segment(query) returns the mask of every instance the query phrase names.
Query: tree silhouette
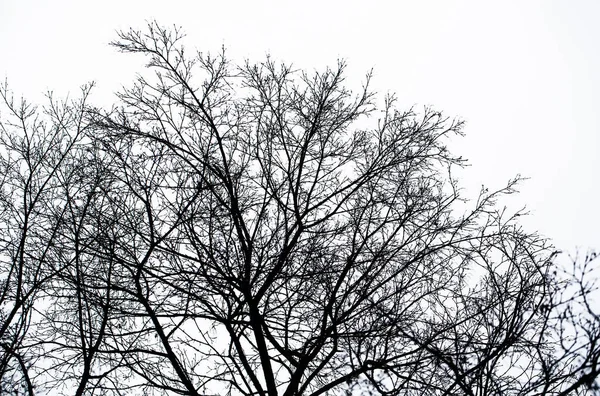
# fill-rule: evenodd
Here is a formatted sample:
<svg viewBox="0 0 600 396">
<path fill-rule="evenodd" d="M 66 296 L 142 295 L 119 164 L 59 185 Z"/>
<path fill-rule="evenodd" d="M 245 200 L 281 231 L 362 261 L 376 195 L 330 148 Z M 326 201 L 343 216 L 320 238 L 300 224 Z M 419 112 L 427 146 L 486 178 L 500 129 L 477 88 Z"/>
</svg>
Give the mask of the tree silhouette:
<svg viewBox="0 0 600 396">
<path fill-rule="evenodd" d="M 448 138 L 462 134 L 462 124 L 426 107 L 422 112 L 396 110 L 394 96 L 386 96 L 381 106 L 369 88 L 370 75 L 357 95 L 345 87 L 343 62 L 323 72 L 306 73 L 268 59 L 258 64 L 231 65 L 224 54 L 188 56 L 180 42 L 182 33 L 151 24 L 146 31 L 121 32 L 115 46 L 123 52 L 145 54 L 154 73 L 142 77 L 118 95 L 118 105 L 108 111 L 87 106 L 88 86 L 79 102 L 55 104 L 45 111 L 15 107 L 5 87 L 2 91 L 11 116 L 19 122 L 2 119 L 2 275 L 1 372 L 3 390 L 8 393 L 143 394 L 319 395 L 332 394 L 434 395 L 579 394 L 595 391 L 600 355 L 600 321 L 591 301 L 595 286 L 590 271 L 595 255 L 573 260 L 573 269 L 562 272 L 556 262 L 557 251 L 545 239 L 524 230 L 517 221 L 524 212 L 498 208 L 498 198 L 515 192 L 519 177 L 495 192 L 483 188 L 475 202 L 464 200 L 452 171 L 466 162 L 446 149 Z"/>
</svg>

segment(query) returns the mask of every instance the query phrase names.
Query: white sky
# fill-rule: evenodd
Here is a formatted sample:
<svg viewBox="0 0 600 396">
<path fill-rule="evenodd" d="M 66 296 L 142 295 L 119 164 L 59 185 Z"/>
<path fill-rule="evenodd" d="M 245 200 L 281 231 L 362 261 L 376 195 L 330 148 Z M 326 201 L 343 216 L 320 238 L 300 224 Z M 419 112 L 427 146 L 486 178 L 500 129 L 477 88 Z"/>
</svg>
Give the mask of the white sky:
<svg viewBox="0 0 600 396">
<path fill-rule="evenodd" d="M 129 82 L 145 63 L 140 57 L 119 54 L 106 44 L 115 38 L 115 29 L 144 28 L 146 20 L 157 19 L 162 25 L 181 25 L 187 34 L 187 45 L 203 51 L 218 51 L 224 44 L 232 57 L 262 60 L 267 52 L 279 59 L 309 69 L 335 66 L 338 57 L 349 60 L 349 72 L 359 80 L 370 68 L 374 68 L 374 87 L 380 92 L 397 92 L 401 106 L 428 105 L 465 120 L 467 137 L 453 142 L 454 151 L 470 160 L 472 165 L 464 174 L 462 183 L 473 196 L 483 182 L 492 190 L 518 173 L 531 178 L 521 188 L 522 193 L 510 200 L 511 205 L 527 205 L 533 215 L 523 220 L 526 226 L 554 239 L 556 246 L 569 250 L 600 246 L 600 172 L 600 1 L 399 1 L 168 1 L 84 1 L 0 0 L 0 78 L 6 77 L 16 93 L 32 99 L 50 88 L 60 95 L 70 92 L 76 96 L 79 85 L 94 79 L 98 84 L 94 99 L 110 104 L 110 93 Z"/>
</svg>

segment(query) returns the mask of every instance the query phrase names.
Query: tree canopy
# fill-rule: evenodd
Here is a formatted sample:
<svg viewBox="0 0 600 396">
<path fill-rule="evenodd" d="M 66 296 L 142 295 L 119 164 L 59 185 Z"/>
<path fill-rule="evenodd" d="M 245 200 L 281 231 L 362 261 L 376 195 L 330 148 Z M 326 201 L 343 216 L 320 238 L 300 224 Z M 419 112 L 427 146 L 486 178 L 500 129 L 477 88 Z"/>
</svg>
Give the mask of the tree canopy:
<svg viewBox="0 0 600 396">
<path fill-rule="evenodd" d="M 181 32 L 151 23 L 145 31 L 125 30 L 113 44 L 120 52 L 145 54 L 149 69 L 119 93 L 114 108 L 101 110 L 89 102 L 93 84 L 85 85 L 78 100 L 58 100 L 50 94 L 44 108 L 16 101 L 5 84 L 0 91 L 5 104 L 0 119 L 0 393 L 37 395 L 48 394 L 297 395 L 374 394 L 391 395 L 562 395 L 596 393 L 600 354 L 600 319 L 590 298 L 596 289 L 593 271 L 594 253 L 575 259 L 569 270 L 557 265 L 557 251 L 548 240 L 518 224 L 524 211 L 510 211 L 499 204 L 504 195 L 515 193 L 519 177 L 494 192 L 483 187 L 476 200 L 465 200 L 453 172 L 467 162 L 447 149 L 448 140 L 463 134 L 463 123 L 430 108 L 400 110 L 393 95 L 378 97 L 369 89 L 370 74 L 356 93 L 345 85 L 345 62 L 319 72 L 302 71 L 269 58 L 257 63 L 232 64 L 223 52 L 215 55 L 184 51 Z"/>
</svg>

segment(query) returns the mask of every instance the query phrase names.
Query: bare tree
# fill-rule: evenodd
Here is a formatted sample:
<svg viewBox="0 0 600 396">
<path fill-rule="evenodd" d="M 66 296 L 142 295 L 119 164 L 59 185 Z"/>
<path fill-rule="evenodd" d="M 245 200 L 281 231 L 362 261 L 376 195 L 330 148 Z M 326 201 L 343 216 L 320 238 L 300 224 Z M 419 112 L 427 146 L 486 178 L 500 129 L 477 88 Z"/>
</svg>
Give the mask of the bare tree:
<svg viewBox="0 0 600 396">
<path fill-rule="evenodd" d="M 0 122 L 0 173 L 2 180 L 0 195 L 0 363 L 0 391 L 10 393 L 21 390 L 33 396 L 33 386 L 30 370 L 44 355 L 24 344 L 29 330 L 36 315 L 36 305 L 42 301 L 46 287 L 61 269 L 55 259 L 55 246 L 60 243 L 58 232 L 65 217 L 66 207 L 61 202 L 59 173 L 62 168 L 71 166 L 69 159 L 71 153 L 84 136 L 84 106 L 92 85 L 82 87 L 82 100 L 71 102 L 57 102 L 50 93 L 47 107 L 40 109 L 23 100 L 17 104 L 5 83 L 0 89 L 0 93 L 7 111 Z"/>
<path fill-rule="evenodd" d="M 181 44 L 182 33 L 151 24 L 146 31 L 123 31 L 114 46 L 124 52 L 145 54 L 155 74 L 139 77 L 133 86 L 119 94 L 119 104 L 109 111 L 87 107 L 85 141 L 69 165 L 57 171 L 56 199 L 63 213 L 57 230 L 56 273 L 42 290 L 51 305 L 35 318 L 35 327 L 13 351 L 20 351 L 21 345 L 35 345 L 34 376 L 42 388 L 76 394 L 305 395 L 368 393 L 390 395 L 582 394 L 595 391 L 598 372 L 600 322 L 591 302 L 595 287 L 589 270 L 594 257 L 574 261 L 573 271 L 557 273 L 556 251 L 545 239 L 524 230 L 517 221 L 522 214 L 497 207 L 502 196 L 516 192 L 517 178 L 495 192 L 483 188 L 476 202 L 464 200 L 452 171 L 466 162 L 446 149 L 447 139 L 462 134 L 462 124 L 426 107 L 422 112 L 396 110 L 394 96 L 386 96 L 380 106 L 369 88 L 370 75 L 357 95 L 345 87 L 343 62 L 323 72 L 307 73 L 273 61 L 233 66 L 224 55 L 187 54 Z"/>
</svg>

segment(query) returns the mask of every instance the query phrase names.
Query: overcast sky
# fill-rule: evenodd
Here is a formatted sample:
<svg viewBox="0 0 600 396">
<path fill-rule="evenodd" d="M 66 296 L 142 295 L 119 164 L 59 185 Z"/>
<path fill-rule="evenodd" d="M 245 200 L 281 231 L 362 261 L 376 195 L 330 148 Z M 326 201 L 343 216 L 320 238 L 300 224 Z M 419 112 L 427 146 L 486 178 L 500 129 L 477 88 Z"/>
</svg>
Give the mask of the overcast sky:
<svg viewBox="0 0 600 396">
<path fill-rule="evenodd" d="M 472 197 L 483 182 L 491 189 L 500 186 L 518 173 L 531 179 L 521 186 L 521 195 L 510 199 L 510 205 L 527 205 L 533 214 L 523 223 L 553 239 L 558 247 L 568 250 L 600 246 L 600 156 L 600 1 L 390 1 L 152 1 L 0 0 L 0 78 L 6 77 L 14 92 L 34 99 L 49 88 L 61 95 L 77 93 L 79 85 L 92 80 L 97 81 L 96 102 L 111 103 L 112 92 L 129 83 L 145 64 L 142 58 L 118 53 L 106 43 L 116 38 L 115 29 L 143 28 L 148 20 L 156 19 L 161 25 L 181 25 L 187 34 L 186 45 L 205 51 L 218 51 L 223 44 L 234 59 L 262 60 L 266 53 L 302 68 L 322 69 L 342 57 L 349 62 L 349 71 L 358 82 L 370 68 L 374 68 L 374 88 L 380 92 L 397 92 L 401 107 L 429 105 L 466 121 L 466 137 L 453 142 L 454 151 L 471 161 L 471 166 L 463 175 L 463 183 Z"/>
</svg>

